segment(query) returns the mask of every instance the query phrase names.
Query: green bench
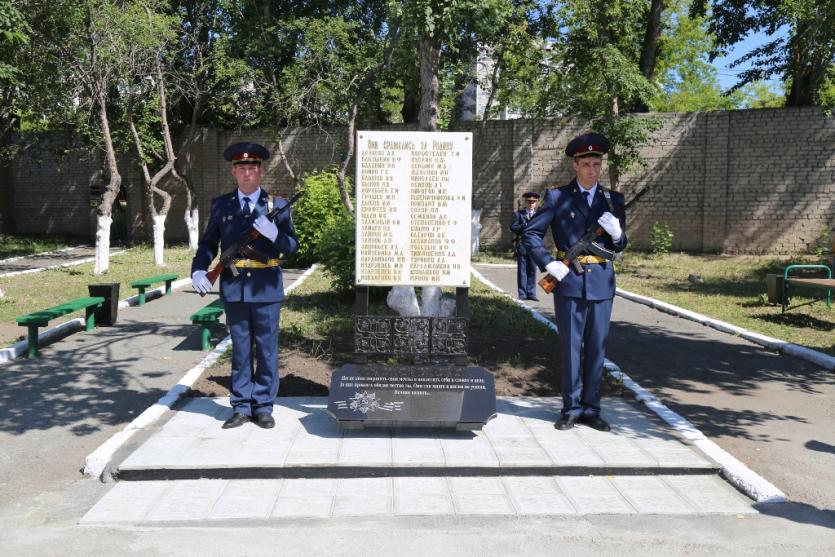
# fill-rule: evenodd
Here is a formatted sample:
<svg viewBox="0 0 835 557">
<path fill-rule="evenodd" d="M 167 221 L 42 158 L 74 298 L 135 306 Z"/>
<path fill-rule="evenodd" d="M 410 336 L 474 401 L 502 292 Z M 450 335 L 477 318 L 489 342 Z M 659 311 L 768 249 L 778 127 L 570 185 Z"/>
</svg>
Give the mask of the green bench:
<svg viewBox="0 0 835 557">
<path fill-rule="evenodd" d="M 19 326 L 28 326 L 28 357 L 35 358 L 38 354 L 38 328 L 47 325 L 50 320 L 82 309 L 86 309 L 86 330 L 91 331 L 95 325 L 94 309 L 102 306 L 105 301 L 105 297 L 85 297 L 69 301 L 63 304 L 15 318 Z"/>
<path fill-rule="evenodd" d="M 784 269 L 782 294 L 781 301 L 783 314 L 788 308 L 790 297 L 790 286 L 812 288 L 817 289 L 826 290 L 826 297 L 827 307 L 831 309 L 831 291 L 835 289 L 835 281 L 832 277 L 832 269 L 826 265 L 814 265 L 799 264 L 797 265 L 789 265 Z M 798 278 L 789 276 L 790 271 L 798 269 L 806 269 L 823 270 L 827 276 L 826 278 Z"/>
<path fill-rule="evenodd" d="M 164 274 L 137 280 L 131 283 L 131 287 L 138 289 L 138 305 L 141 306 L 145 304 L 146 298 L 145 293 L 147 288 L 156 283 L 164 282 L 166 288 L 165 295 L 170 295 L 172 292 L 171 283 L 179 277 L 175 274 Z"/>
<path fill-rule="evenodd" d="M 224 305 L 222 299 L 218 299 L 192 314 L 190 318 L 193 324 L 199 324 L 201 327 L 201 342 L 202 350 L 209 350 L 211 346 L 210 342 L 212 325 L 218 323 L 220 317 L 224 312 Z"/>
</svg>

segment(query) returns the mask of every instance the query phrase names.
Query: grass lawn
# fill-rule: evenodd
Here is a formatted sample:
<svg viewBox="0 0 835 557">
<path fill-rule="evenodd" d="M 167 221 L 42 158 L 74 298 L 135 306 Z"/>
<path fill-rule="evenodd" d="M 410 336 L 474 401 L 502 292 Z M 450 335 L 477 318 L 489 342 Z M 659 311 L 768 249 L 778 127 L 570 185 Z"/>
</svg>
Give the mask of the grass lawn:
<svg viewBox="0 0 835 557">
<path fill-rule="evenodd" d="M 0 234 L 0 260 L 15 257 L 57 250 L 85 243 L 77 238 L 55 236 L 43 237 L 23 236 Z"/>
<path fill-rule="evenodd" d="M 189 277 L 192 254 L 187 245 L 167 247 L 164 254 L 165 266 L 159 267 L 153 263 L 153 248 L 150 244 L 131 247 L 127 252 L 110 258 L 110 269 L 103 275 L 93 275 L 93 262 L 77 266 L 48 270 L 40 272 L 0 278 L 0 287 L 6 294 L 0 301 L 0 344 L 6 346 L 26 336 L 26 328 L 16 325 L 16 317 L 49 307 L 80 297 L 88 296 L 87 284 L 120 282 L 120 300 L 137 293 L 137 289 L 130 288 L 130 281 L 163 273 L 176 273 L 182 278 Z M 84 314 L 81 310 L 50 322 L 50 327 Z"/>
<path fill-rule="evenodd" d="M 781 256 L 730 256 L 673 254 L 657 257 L 644 253 L 628 251 L 619 267 L 617 282 L 621 289 L 648 296 L 763 334 L 835 355 L 835 308 L 827 309 L 824 290 L 804 290 L 791 299 L 791 310 L 782 315 L 780 305 L 767 303 L 765 280 L 768 273 L 782 274 L 785 266 L 791 263 L 821 263 L 820 259 L 812 256 L 796 258 Z M 698 275 L 703 281 L 688 281 L 688 275 Z"/>
</svg>

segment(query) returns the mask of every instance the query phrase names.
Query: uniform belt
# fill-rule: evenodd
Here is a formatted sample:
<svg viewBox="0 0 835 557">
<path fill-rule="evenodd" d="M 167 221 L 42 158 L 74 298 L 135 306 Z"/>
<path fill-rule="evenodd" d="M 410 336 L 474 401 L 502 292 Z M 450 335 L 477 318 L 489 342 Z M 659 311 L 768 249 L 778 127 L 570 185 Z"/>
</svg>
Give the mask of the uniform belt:
<svg viewBox="0 0 835 557">
<path fill-rule="evenodd" d="M 584 264 L 600 263 L 604 263 L 608 260 L 603 257 L 594 255 L 579 255 L 576 259 L 579 263 Z M 556 259 L 562 260 L 567 256 L 566 252 L 562 251 L 556 251 Z"/>
<path fill-rule="evenodd" d="M 263 262 L 251 259 L 243 259 L 235 261 L 234 266 L 240 268 L 271 268 L 276 267 L 281 265 L 282 260 L 278 259 L 270 259 L 265 262 Z"/>
</svg>

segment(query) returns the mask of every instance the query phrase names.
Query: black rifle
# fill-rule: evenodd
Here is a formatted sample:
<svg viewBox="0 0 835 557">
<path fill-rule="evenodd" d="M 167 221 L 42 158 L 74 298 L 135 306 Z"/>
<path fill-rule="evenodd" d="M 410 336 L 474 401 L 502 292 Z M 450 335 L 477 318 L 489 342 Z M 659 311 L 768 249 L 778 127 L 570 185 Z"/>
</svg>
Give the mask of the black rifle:
<svg viewBox="0 0 835 557">
<path fill-rule="evenodd" d="M 573 266 L 576 272 L 583 273 L 583 269 L 578 259 L 581 254 L 588 253 L 602 257 L 608 260 L 615 260 L 621 255 L 608 249 L 596 240 L 606 232 L 603 228 L 591 226 L 583 235 L 566 253 L 562 261 L 567 266 Z M 546 293 L 551 293 L 559 282 L 552 274 L 547 274 L 537 282 Z M 613 215 L 617 217 L 623 214 L 626 208 L 638 200 L 650 187 L 644 187 L 622 206 L 612 211 Z"/>
<path fill-rule="evenodd" d="M 241 259 L 247 258 L 258 259 L 265 259 L 260 253 L 251 246 L 251 242 L 258 238 L 261 234 L 253 227 L 241 235 L 234 244 L 221 252 L 218 263 L 206 276 L 210 283 L 213 285 L 224 268 L 228 268 L 232 272 L 233 276 L 238 277 L 239 271 L 235 266 L 235 262 Z M 291 197 L 287 204 L 279 208 L 275 208 L 265 216 L 271 220 L 290 208 L 303 194 L 304 190 L 300 190 Z M 200 293 L 201 297 L 206 293 Z"/>
</svg>

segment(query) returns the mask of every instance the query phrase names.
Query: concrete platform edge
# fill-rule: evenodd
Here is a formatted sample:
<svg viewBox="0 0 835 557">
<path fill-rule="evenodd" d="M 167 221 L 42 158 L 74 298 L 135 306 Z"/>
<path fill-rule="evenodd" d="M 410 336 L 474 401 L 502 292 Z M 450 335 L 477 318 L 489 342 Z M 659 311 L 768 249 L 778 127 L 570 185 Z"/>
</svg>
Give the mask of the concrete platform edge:
<svg viewBox="0 0 835 557">
<path fill-rule="evenodd" d="M 711 441 L 685 418 L 669 409 L 648 391 L 640 386 L 611 361 L 607 359 L 603 367 L 616 379 L 622 380 L 624 385 L 632 391 L 639 400 L 661 419 L 685 437 L 693 440 L 695 445 L 722 466 L 721 474 L 734 486 L 753 500 L 763 503 L 780 503 L 788 501 L 785 494 L 769 482 Z M 663 311 L 679 310 L 684 314 L 700 315 L 653 299 L 617 289 L 617 294 L 633 301 L 654 307 Z M 481 281 L 491 288 L 503 294 L 531 312 L 537 320 L 546 322 L 553 331 L 559 334 L 555 325 L 534 309 L 515 299 L 487 279 L 471 266 L 471 272 Z M 703 316 L 698 316 L 710 321 L 717 321 Z"/>
<path fill-rule="evenodd" d="M 169 391 L 154 404 L 132 421 L 121 431 L 117 433 L 97 448 L 85 458 L 85 464 L 82 471 L 84 475 L 97 479 L 101 479 L 114 455 L 138 430 L 143 429 L 151 425 L 174 406 L 200 376 L 204 370 L 213 364 L 228 348 L 231 344 L 231 337 L 227 336 L 199 363 L 188 371 Z M 318 268 L 318 264 L 314 264 L 293 283 L 285 289 L 285 294 L 289 293 L 305 280 Z M 182 279 L 171 285 L 176 288 L 192 283 L 190 279 Z M 121 306 L 127 301 L 119 301 Z M 164 287 L 155 290 L 164 291 Z"/>
</svg>

